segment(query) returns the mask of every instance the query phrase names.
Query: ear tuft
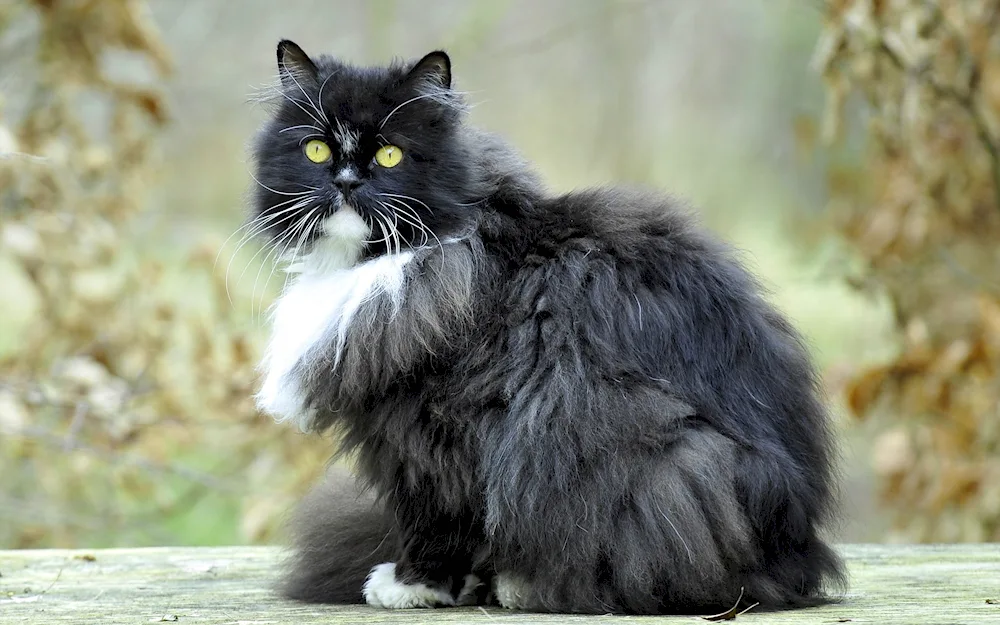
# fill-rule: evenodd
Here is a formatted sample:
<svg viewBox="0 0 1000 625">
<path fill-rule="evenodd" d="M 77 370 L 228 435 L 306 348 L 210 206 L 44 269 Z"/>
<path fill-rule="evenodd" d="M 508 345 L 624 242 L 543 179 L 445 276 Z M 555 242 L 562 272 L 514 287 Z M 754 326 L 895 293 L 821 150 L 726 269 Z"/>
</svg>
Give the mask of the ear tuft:
<svg viewBox="0 0 1000 625">
<path fill-rule="evenodd" d="M 450 89 L 451 85 L 451 62 L 449 57 L 444 51 L 435 51 L 426 55 L 414 65 L 407 75 L 407 80 L 421 82 L 432 85 L 437 88 Z"/>
<path fill-rule="evenodd" d="M 317 80 L 318 69 L 308 55 L 296 44 L 289 40 L 281 40 L 277 47 L 277 62 L 279 74 L 282 84 L 288 87 L 295 87 L 296 82 L 301 85 L 304 81 L 313 83 Z"/>
</svg>

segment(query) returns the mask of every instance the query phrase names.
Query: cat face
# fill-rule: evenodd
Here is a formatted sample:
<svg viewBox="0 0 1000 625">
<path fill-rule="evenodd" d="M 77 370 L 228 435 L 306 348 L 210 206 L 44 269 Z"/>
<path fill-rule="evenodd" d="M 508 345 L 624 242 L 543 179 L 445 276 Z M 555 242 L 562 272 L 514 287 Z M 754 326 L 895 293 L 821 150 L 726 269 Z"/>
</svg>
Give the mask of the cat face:
<svg viewBox="0 0 1000 625">
<path fill-rule="evenodd" d="M 416 63 L 378 68 L 357 68 L 324 56 L 312 59 L 291 41 L 280 42 L 277 52 L 280 81 L 276 110 L 257 137 L 254 147 L 255 180 L 250 227 L 264 236 L 286 257 L 296 257 L 313 249 L 319 241 L 332 241 L 344 256 L 344 264 L 409 248 L 440 244 L 440 240 L 462 233 L 472 217 L 470 185 L 470 155 L 460 139 L 462 105 L 460 96 L 451 89 L 450 59 L 444 52 L 432 52 Z"/>
</svg>

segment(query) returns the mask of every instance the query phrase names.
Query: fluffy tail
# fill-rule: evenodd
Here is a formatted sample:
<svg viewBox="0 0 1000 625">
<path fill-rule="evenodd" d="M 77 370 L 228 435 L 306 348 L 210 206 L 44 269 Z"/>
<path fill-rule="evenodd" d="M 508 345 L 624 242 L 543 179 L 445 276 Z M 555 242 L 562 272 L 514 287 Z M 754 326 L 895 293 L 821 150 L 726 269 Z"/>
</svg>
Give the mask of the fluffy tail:
<svg viewBox="0 0 1000 625">
<path fill-rule="evenodd" d="M 334 470 L 324 481 L 305 497 L 296 513 L 291 526 L 295 552 L 288 564 L 288 573 L 280 589 L 289 598 L 310 603 L 363 604 L 362 587 L 372 567 L 379 563 L 393 560 L 396 546 L 396 534 L 392 523 L 381 506 L 376 504 L 374 497 L 360 493 L 352 476 L 344 470 Z"/>
</svg>

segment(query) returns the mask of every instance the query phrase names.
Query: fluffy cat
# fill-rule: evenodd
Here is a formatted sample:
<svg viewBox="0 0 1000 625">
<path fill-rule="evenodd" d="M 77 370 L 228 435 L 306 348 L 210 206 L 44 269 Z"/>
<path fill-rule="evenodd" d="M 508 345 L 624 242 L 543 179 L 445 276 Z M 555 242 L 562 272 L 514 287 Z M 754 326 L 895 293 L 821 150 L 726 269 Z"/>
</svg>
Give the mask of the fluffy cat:
<svg viewBox="0 0 1000 625">
<path fill-rule="evenodd" d="M 359 482 L 333 477 L 305 500 L 295 524 L 296 552 L 283 587 L 287 596 L 308 602 L 361 603 L 388 608 L 431 607 L 494 602 L 508 608 L 571 613 L 702 613 L 727 609 L 739 599 L 771 608 L 817 604 L 843 579 L 840 560 L 818 534 L 832 510 L 834 478 L 830 427 L 811 362 L 791 325 L 763 299 L 759 287 L 726 247 L 701 229 L 669 197 L 615 188 L 552 195 L 505 143 L 464 123 L 462 94 L 452 88 L 450 59 L 436 51 L 415 62 L 363 69 L 326 56 L 311 58 L 289 40 L 278 45 L 279 84 L 273 113 L 254 141 L 255 186 L 250 226 L 290 259 L 292 276 L 273 311 L 273 333 L 262 367 L 259 408 L 310 432 L 337 431 L 340 452 L 354 458 Z"/>
</svg>

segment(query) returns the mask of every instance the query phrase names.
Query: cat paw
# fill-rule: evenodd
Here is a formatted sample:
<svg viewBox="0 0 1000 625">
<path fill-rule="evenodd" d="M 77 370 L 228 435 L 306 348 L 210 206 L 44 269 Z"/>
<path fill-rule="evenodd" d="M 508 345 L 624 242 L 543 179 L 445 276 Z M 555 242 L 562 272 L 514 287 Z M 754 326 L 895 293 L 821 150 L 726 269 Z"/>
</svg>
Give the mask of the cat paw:
<svg viewBox="0 0 1000 625">
<path fill-rule="evenodd" d="M 450 593 L 432 588 L 424 584 L 406 584 L 398 582 L 395 577 L 395 563 L 384 563 L 373 567 L 363 587 L 363 595 L 367 604 L 376 607 L 391 609 L 428 608 L 439 606 L 456 606 L 456 600 Z"/>
<path fill-rule="evenodd" d="M 504 608 L 514 610 L 530 609 L 529 599 L 531 588 L 529 584 L 521 578 L 510 574 L 497 574 L 494 578 L 493 594 L 497 602 Z"/>
<path fill-rule="evenodd" d="M 482 603 L 479 591 L 483 584 L 479 577 L 470 573 L 464 577 L 464 585 L 454 605 L 463 606 L 470 606 Z"/>
</svg>

